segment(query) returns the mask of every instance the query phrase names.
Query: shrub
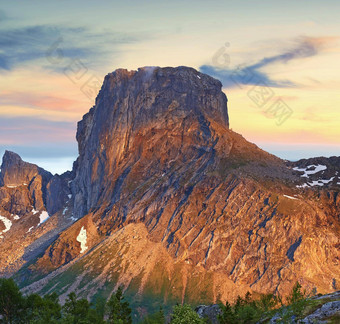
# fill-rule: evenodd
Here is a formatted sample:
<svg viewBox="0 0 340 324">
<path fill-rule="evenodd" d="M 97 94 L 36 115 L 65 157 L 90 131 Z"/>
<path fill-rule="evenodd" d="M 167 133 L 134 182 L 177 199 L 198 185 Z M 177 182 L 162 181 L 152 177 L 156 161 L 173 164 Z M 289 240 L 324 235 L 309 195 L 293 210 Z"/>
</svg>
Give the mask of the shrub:
<svg viewBox="0 0 340 324">
<path fill-rule="evenodd" d="M 205 324 L 204 320 L 200 318 L 196 312 L 192 309 L 190 305 L 177 305 L 173 307 L 173 312 L 171 316 L 171 324 Z"/>
</svg>

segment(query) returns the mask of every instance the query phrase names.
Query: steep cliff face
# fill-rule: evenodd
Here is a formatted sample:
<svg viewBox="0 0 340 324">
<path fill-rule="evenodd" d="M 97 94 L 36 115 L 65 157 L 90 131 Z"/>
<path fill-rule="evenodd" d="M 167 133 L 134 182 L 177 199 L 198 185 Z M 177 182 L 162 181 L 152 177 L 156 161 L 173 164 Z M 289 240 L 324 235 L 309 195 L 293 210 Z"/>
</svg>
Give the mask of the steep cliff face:
<svg viewBox="0 0 340 324">
<path fill-rule="evenodd" d="M 118 70 L 106 76 L 95 105 L 78 125 L 79 157 L 68 181 L 50 180 L 47 186 L 47 203 L 51 187 L 66 189 L 65 183 L 71 186 L 72 198 L 68 203 L 73 208 L 75 223 L 68 227 L 45 251 L 43 256 L 27 269 L 22 269 L 17 278 L 24 278 L 23 285 L 33 284 L 26 289 L 47 292 L 55 290 L 64 295 L 73 289 L 90 298 L 98 293 L 108 296 L 117 285 L 124 285 L 133 303 L 146 305 L 150 299 L 172 303 L 187 301 L 208 302 L 233 298 L 250 290 L 264 293 L 277 291 L 286 295 L 297 279 L 307 288 L 316 287 L 321 293 L 337 289 L 340 278 L 339 267 L 339 217 L 340 213 L 338 175 L 340 167 L 335 160 L 324 161 L 326 168 L 315 165 L 318 161 L 304 161 L 289 163 L 263 151 L 229 129 L 227 102 L 219 81 L 186 67 L 170 68 L 149 68 L 136 71 Z M 330 176 L 318 172 L 331 172 L 335 178 L 321 186 L 306 185 L 305 171 L 309 177 Z M 69 287 L 64 278 L 73 278 Z M 42 275 L 46 277 L 35 283 Z"/>
<path fill-rule="evenodd" d="M 155 68 L 149 67 L 136 71 L 118 70 L 106 76 L 101 90 L 96 100 L 96 104 L 78 125 L 77 139 L 79 144 L 79 165 L 74 183 L 75 203 L 75 210 L 79 212 L 79 216 L 87 212 L 98 204 L 103 195 L 103 191 L 119 178 L 115 192 L 110 192 L 109 196 L 116 195 L 115 200 L 119 199 L 119 185 L 130 172 L 131 168 L 150 147 L 154 147 L 156 143 L 149 145 L 145 142 L 149 138 L 157 138 L 159 145 L 164 145 L 165 151 L 158 151 L 160 163 L 157 168 L 163 168 L 165 164 L 181 155 L 184 160 L 192 160 L 214 145 L 214 137 L 209 126 L 209 119 L 213 120 L 228 128 L 227 98 L 221 90 L 221 82 L 187 67 L 173 68 Z M 119 172 L 124 168 L 123 174 Z"/>
</svg>

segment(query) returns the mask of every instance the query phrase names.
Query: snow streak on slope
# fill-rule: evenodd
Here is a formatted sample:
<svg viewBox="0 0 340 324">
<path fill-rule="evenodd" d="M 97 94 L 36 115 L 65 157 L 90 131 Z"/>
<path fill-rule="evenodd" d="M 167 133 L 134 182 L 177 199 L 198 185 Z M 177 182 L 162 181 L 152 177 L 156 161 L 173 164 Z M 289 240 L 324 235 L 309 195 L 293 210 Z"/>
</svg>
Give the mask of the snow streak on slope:
<svg viewBox="0 0 340 324">
<path fill-rule="evenodd" d="M 83 225 L 80 231 L 78 236 L 77 237 L 77 241 L 81 243 L 81 249 L 80 253 L 86 252 L 85 251 L 89 248 L 86 246 L 87 238 L 86 230 Z"/>
<path fill-rule="evenodd" d="M 0 219 L 3 223 L 5 227 L 6 228 L 2 231 L 0 231 L 0 237 L 2 237 L 2 234 L 10 230 L 11 226 L 12 226 L 12 222 L 8 219 L 5 217 L 0 215 Z"/>
<path fill-rule="evenodd" d="M 39 217 L 40 219 L 39 225 L 43 223 L 49 218 L 49 214 L 45 211 L 42 211 Z"/>
</svg>

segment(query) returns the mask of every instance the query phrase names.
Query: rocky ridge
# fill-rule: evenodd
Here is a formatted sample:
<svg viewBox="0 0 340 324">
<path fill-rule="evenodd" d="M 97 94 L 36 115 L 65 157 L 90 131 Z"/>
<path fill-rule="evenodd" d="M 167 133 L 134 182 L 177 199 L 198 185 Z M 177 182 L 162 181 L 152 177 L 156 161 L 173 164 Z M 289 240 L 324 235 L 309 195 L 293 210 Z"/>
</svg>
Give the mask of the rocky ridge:
<svg viewBox="0 0 340 324">
<path fill-rule="evenodd" d="M 31 261 L 49 245 L 56 239 L 58 233 L 71 224 L 71 221 L 65 218 L 65 214 L 59 213 L 61 217 L 57 215 L 51 219 L 49 218 L 67 205 L 71 192 L 67 184 L 71 177 L 71 173 L 67 172 L 61 176 L 52 174 L 33 164 L 23 161 L 19 155 L 10 151 L 6 151 L 3 157 L 0 175 L 0 263 L 0 273 L 3 275 L 8 275 L 14 272 L 27 262 Z"/>
</svg>

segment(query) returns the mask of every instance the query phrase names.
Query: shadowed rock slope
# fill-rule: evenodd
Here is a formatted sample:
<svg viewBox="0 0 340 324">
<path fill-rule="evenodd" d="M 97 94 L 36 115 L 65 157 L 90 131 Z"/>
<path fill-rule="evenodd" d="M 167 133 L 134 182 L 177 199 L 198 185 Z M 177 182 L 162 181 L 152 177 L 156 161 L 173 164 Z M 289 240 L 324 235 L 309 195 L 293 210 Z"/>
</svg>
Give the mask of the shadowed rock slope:
<svg viewBox="0 0 340 324">
<path fill-rule="evenodd" d="M 138 306 L 141 313 L 147 309 L 157 308 L 159 303 L 192 302 L 214 302 L 219 299 L 230 299 L 249 290 L 264 293 L 279 291 L 284 296 L 298 279 L 307 288 L 315 287 L 321 292 L 329 292 L 337 289 L 339 280 L 339 187 L 335 181 L 322 187 L 301 187 L 304 182 L 298 163 L 293 165 L 263 151 L 229 129 L 227 98 L 221 90 L 220 82 L 191 68 L 147 68 L 130 71 L 121 69 L 107 75 L 93 107 L 78 124 L 77 138 L 79 147 L 79 156 L 74 166 L 71 185 L 74 219 L 80 219 L 63 231 L 35 262 L 22 268 L 16 277 L 27 290 L 45 292 L 56 291 L 64 295 L 73 290 L 90 298 L 99 295 L 108 296 L 119 285 L 123 285 L 133 305 Z"/>
</svg>

